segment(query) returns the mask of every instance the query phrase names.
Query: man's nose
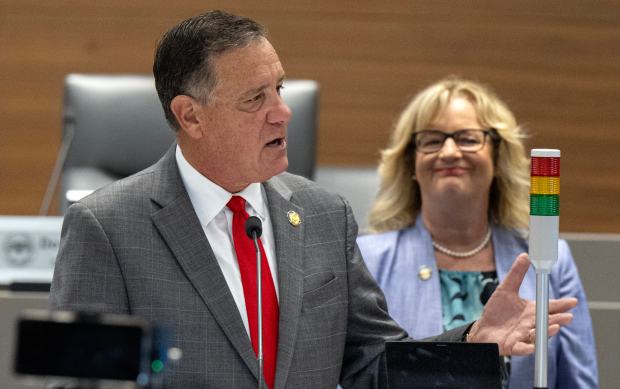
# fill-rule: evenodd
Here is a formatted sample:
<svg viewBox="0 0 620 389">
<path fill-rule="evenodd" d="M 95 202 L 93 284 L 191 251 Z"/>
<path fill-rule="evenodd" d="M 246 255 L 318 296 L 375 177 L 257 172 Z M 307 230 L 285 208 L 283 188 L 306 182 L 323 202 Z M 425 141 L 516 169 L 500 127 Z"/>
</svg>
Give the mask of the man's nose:
<svg viewBox="0 0 620 389">
<path fill-rule="evenodd" d="M 272 110 L 269 113 L 267 118 L 269 123 L 273 124 L 284 125 L 288 124 L 292 116 L 292 112 L 281 96 L 278 96 L 276 103 Z"/>
</svg>

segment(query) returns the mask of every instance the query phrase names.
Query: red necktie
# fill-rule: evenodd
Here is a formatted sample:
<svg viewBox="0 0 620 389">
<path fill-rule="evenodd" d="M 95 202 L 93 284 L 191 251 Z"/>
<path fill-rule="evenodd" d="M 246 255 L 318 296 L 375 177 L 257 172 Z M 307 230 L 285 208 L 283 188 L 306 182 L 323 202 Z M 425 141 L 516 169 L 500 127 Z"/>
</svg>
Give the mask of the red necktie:
<svg viewBox="0 0 620 389">
<path fill-rule="evenodd" d="M 258 325 L 256 253 L 254 243 L 247 235 L 245 229 L 245 224 L 249 216 L 245 209 L 246 200 L 239 196 L 233 196 L 227 205 L 233 212 L 232 232 L 234 244 L 240 271 L 250 332 L 251 343 L 256 354 L 258 353 Z M 258 242 L 261 254 L 261 261 L 263 328 L 263 371 L 266 384 L 270 388 L 274 387 L 278 338 L 279 308 L 273 281 L 265 252 L 262 243 L 259 238 Z"/>
</svg>

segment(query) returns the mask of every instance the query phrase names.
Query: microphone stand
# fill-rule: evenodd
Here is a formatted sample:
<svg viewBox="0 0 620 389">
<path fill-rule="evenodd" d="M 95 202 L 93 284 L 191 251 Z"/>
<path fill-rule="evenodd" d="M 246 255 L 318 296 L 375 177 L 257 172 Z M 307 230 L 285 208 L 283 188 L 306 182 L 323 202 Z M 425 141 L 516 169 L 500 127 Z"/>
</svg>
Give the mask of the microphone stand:
<svg viewBox="0 0 620 389">
<path fill-rule="evenodd" d="M 246 220 L 245 227 L 246 233 L 249 238 L 253 240 L 256 252 L 257 284 L 257 324 L 258 348 L 257 353 L 258 375 L 258 388 L 262 389 L 263 373 L 263 333 L 262 326 L 263 322 L 262 303 L 262 279 L 261 252 L 258 240 L 262 234 L 262 222 L 257 216 L 251 216 Z"/>
<path fill-rule="evenodd" d="M 255 247 L 256 253 L 257 279 L 257 308 L 258 344 L 257 360 L 258 366 L 258 389 L 262 389 L 263 371 L 263 355 L 262 316 L 262 279 L 261 256 L 261 252 L 258 243 L 258 238 L 256 230 L 252 230 L 252 236 Z"/>
<path fill-rule="evenodd" d="M 46 190 L 39 212 L 39 216 L 46 216 L 49 212 L 50 205 L 57 187 L 60 176 L 64 167 L 71 144 L 72 144 L 75 133 L 75 123 L 71 115 L 66 115 L 67 126 L 65 134 L 61 142 L 60 148 L 54 165 L 50 179 L 46 188 Z"/>
</svg>

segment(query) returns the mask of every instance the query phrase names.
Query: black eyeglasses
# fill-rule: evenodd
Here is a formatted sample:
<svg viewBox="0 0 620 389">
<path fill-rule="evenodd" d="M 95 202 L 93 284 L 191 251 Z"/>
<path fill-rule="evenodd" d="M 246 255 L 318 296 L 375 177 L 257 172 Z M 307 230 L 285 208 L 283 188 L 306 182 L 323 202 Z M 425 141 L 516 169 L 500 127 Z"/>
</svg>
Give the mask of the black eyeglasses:
<svg viewBox="0 0 620 389">
<path fill-rule="evenodd" d="M 480 150 L 484 147 L 487 135 L 491 137 L 494 141 L 500 139 L 495 129 L 484 130 L 482 129 L 464 129 L 449 133 L 437 130 L 424 130 L 414 133 L 413 140 L 416 150 L 426 154 L 437 152 L 443 147 L 444 143 L 447 138 L 452 138 L 461 152 L 476 152 Z"/>
</svg>

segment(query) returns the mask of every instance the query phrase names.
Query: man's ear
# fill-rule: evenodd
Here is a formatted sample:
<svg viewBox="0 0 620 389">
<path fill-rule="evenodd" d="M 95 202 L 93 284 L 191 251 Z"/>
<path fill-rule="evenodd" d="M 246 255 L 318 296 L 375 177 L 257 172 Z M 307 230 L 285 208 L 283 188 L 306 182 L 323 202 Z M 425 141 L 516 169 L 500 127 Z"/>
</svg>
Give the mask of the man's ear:
<svg viewBox="0 0 620 389">
<path fill-rule="evenodd" d="M 202 110 L 202 106 L 192 97 L 185 95 L 176 95 L 170 103 L 171 110 L 180 126 L 180 130 L 185 132 L 190 138 L 199 139 L 204 135 L 203 131 L 201 114 Z"/>
</svg>

